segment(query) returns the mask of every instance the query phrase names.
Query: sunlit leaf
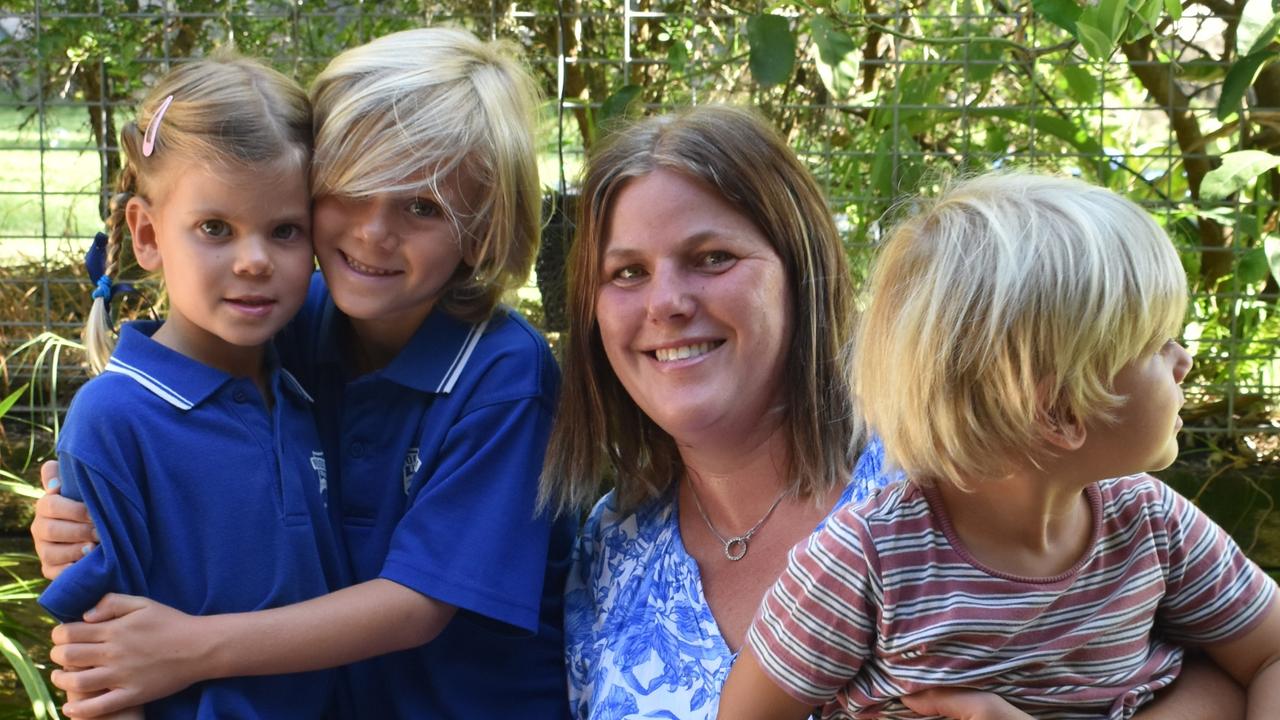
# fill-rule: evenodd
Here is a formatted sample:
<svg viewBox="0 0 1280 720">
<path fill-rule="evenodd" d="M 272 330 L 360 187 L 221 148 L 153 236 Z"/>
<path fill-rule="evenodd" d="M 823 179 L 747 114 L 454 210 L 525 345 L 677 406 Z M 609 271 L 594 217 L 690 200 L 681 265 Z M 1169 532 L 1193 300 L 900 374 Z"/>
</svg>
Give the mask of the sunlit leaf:
<svg viewBox="0 0 1280 720">
<path fill-rule="evenodd" d="M 1276 282 L 1280 284 L 1280 237 L 1274 236 L 1268 236 L 1264 242 L 1264 250 L 1271 273 Z"/>
<path fill-rule="evenodd" d="M 842 99 L 856 83 L 858 68 L 857 46 L 849 35 L 834 27 L 828 18 L 821 16 L 815 16 L 810 23 L 812 38 L 817 51 L 815 58 L 819 75 L 824 84 L 832 95 Z"/>
<path fill-rule="evenodd" d="M 685 43 L 681 41 L 677 41 L 672 44 L 667 53 L 667 60 L 672 70 L 676 73 L 683 73 L 687 66 L 689 55 Z"/>
<path fill-rule="evenodd" d="M 34 487 L 26 483 L 15 480 L 0 480 L 0 488 L 8 492 L 32 499 L 39 499 L 44 493 L 42 489 Z M 0 473 L 7 477 L 18 477 L 4 471 L 0 470 Z"/>
<path fill-rule="evenodd" d="M 974 42 L 969 44 L 967 59 L 967 66 L 970 80 L 980 83 L 985 82 L 991 78 L 1000 65 L 998 61 L 1003 55 L 1004 46 L 997 43 L 983 42 Z"/>
<path fill-rule="evenodd" d="M 1105 32 L 1087 23 L 1083 20 L 1079 20 L 1076 25 L 1078 39 L 1090 57 L 1099 60 L 1109 59 L 1115 48 L 1114 43 Z"/>
<path fill-rule="evenodd" d="M 1083 12 L 1078 22 L 1087 24 L 1103 32 L 1113 45 L 1118 41 L 1126 25 L 1127 9 L 1128 5 L 1126 0 L 1098 0 L 1097 4 L 1089 4 Z"/>
<path fill-rule="evenodd" d="M 1278 32 L 1280 32 L 1280 14 L 1275 14 L 1258 34 L 1248 50 L 1249 54 L 1256 53 L 1266 49 L 1275 39 Z"/>
<path fill-rule="evenodd" d="M 1280 165 L 1280 156 L 1256 150 L 1237 151 L 1221 155 L 1221 165 L 1205 175 L 1200 188 L 1200 197 L 1205 200 L 1218 200 L 1228 197 L 1244 188 L 1259 175 Z"/>
<path fill-rule="evenodd" d="M 27 388 L 27 384 L 25 384 L 15 390 L 9 395 L 0 401 L 0 417 L 2 417 L 10 410 Z"/>
<path fill-rule="evenodd" d="M 1276 35 L 1276 14 L 1272 9 L 1270 0 L 1247 0 L 1240 14 L 1235 37 L 1235 55 L 1240 56 L 1251 54 L 1266 47 Z"/>
<path fill-rule="evenodd" d="M 1032 7 L 1036 14 L 1075 35 L 1076 31 L 1076 23 L 1081 14 L 1081 6 L 1073 0 L 1032 0 Z"/>
<path fill-rule="evenodd" d="M 1091 166 L 1097 169 L 1098 180 L 1104 184 L 1108 181 L 1112 169 L 1106 157 L 1104 148 L 1084 129 L 1076 125 L 1066 118 L 1045 113 L 1030 114 L 1025 111 L 1007 108 L 973 108 L 965 111 L 971 115 L 975 115 L 1000 118 L 1007 122 L 1033 127 L 1035 131 L 1045 133 L 1068 143 L 1080 153 L 1082 157 L 1094 158 L 1098 161 Z"/>
<path fill-rule="evenodd" d="M 882 198 L 891 198 L 894 194 L 893 182 L 894 156 L 894 139 L 892 133 L 884 133 L 880 138 L 877 144 L 870 174 L 870 187 L 875 195 Z"/>
<path fill-rule="evenodd" d="M 629 116 L 635 102 L 640 98 L 643 88 L 635 84 L 628 84 L 623 86 L 609 96 L 602 105 L 601 109 L 603 120 L 608 120 L 616 117 Z"/>
<path fill-rule="evenodd" d="M 1224 120 L 1239 109 L 1243 97 L 1265 64 L 1277 57 L 1277 53 L 1270 51 L 1262 51 L 1237 60 L 1231 67 L 1223 83 L 1216 114 L 1219 120 Z"/>
<path fill-rule="evenodd" d="M 1265 279 L 1269 272 L 1268 258 L 1262 247 L 1251 249 L 1240 256 L 1238 260 L 1235 273 L 1237 278 L 1244 284 L 1253 284 Z"/>
<path fill-rule="evenodd" d="M 24 649 L 4 634 L 0 634 L 0 653 L 9 663 L 17 675 L 29 697 L 33 717 L 39 720 L 58 717 L 55 709 L 56 705 L 38 669 L 27 655 Z"/>
<path fill-rule="evenodd" d="M 1078 64 L 1066 63 L 1059 66 L 1059 70 L 1067 81 L 1068 91 L 1072 98 L 1079 103 L 1083 104 L 1092 102 L 1096 97 L 1099 86 L 1099 82 L 1095 74 Z"/>
<path fill-rule="evenodd" d="M 790 77 L 795 64 L 796 40 L 791 30 L 787 18 L 778 15 L 767 14 L 751 16 L 747 24 L 749 49 L 749 64 L 752 75 L 760 85 L 769 86 L 785 83 Z"/>
<path fill-rule="evenodd" d="M 1140 0 L 1138 7 L 1134 9 L 1134 14 L 1128 25 L 1125 37 L 1125 42 L 1133 42 L 1147 36 L 1153 31 L 1163 12 L 1164 7 L 1163 0 Z"/>
</svg>

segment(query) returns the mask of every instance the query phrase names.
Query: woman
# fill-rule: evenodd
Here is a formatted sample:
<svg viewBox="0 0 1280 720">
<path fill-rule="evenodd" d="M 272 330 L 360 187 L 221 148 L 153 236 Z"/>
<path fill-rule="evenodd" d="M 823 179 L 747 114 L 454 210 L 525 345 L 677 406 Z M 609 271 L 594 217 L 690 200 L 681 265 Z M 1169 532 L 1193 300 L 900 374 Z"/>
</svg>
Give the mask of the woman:
<svg viewBox="0 0 1280 720">
<path fill-rule="evenodd" d="M 543 477 L 542 499 L 567 510 L 589 504 L 612 469 L 615 488 L 594 506 L 579 538 L 566 590 L 566 653 L 571 709 L 578 718 L 653 717 L 714 718 L 720 690 L 764 592 L 783 570 L 789 549 L 813 531 L 832 510 L 885 484 L 878 442 L 868 441 L 851 399 L 848 359 L 853 315 L 853 291 L 840 239 L 817 184 L 779 137 L 750 111 L 723 107 L 700 107 L 672 117 L 645 120 L 618 132 L 591 158 L 582 192 L 582 215 L 570 261 L 570 333 L 565 347 L 563 395 Z M 1174 714 L 1149 717 L 1222 717 L 1240 694 L 1222 675 L 1207 669 L 1198 685 L 1226 698 L 1195 708 L 1180 702 Z M 966 717 L 970 695 L 935 693 L 919 699 L 946 716 Z M 1184 696 L 1197 692 L 1185 681 Z"/>
</svg>

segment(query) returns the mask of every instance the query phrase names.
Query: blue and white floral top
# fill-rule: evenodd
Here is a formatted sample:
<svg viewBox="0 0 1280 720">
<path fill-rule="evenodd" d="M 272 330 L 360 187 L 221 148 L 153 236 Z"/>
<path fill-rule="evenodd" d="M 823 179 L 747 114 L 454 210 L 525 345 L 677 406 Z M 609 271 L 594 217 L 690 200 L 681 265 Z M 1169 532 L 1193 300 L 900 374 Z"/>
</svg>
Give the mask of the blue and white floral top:
<svg viewBox="0 0 1280 720">
<path fill-rule="evenodd" d="M 660 498 L 646 504 L 630 515 L 619 515 L 612 492 L 599 501 L 586 521 L 574 552 L 565 594 L 565 640 L 570 702 L 574 717 L 583 720 L 618 720 L 622 718 L 654 718 L 692 720 L 715 718 L 721 689 L 736 657 L 725 643 L 703 593 L 699 569 L 683 545 L 678 526 L 674 488 Z M 873 438 L 857 461 L 852 480 L 835 507 L 863 499 L 873 490 L 895 479 L 882 474 L 883 447 Z"/>
</svg>

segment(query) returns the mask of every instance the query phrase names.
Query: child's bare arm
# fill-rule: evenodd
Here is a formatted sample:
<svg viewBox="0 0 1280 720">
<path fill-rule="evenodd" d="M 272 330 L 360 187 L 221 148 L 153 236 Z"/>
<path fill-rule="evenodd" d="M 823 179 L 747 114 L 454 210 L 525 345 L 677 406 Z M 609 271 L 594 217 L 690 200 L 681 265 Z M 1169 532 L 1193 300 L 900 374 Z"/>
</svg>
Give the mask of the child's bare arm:
<svg viewBox="0 0 1280 720">
<path fill-rule="evenodd" d="M 1202 656 L 1192 654 L 1177 681 L 1153 702 L 1134 715 L 1134 720 L 1243 720 L 1245 716 L 1245 698 L 1242 689 L 1220 668 Z M 958 688 L 939 688 L 904 697 L 902 702 L 918 714 L 929 716 L 935 715 L 956 720 L 1011 720 L 1030 717 L 1013 707 L 999 695 Z"/>
<path fill-rule="evenodd" d="M 110 594 L 85 616 L 88 621 L 55 627 L 52 657 L 59 665 L 91 668 L 76 672 L 54 672 L 54 683 L 68 692 L 90 693 L 106 689 L 106 693 L 68 705 L 69 712 L 92 717 L 148 702 L 172 694 L 200 680 L 239 676 L 290 673 L 333 667 L 391 652 L 416 647 L 434 639 L 455 614 L 455 608 L 390 581 L 375 579 L 294 605 L 253 612 L 205 616 L 188 615 L 145 598 Z"/>
<path fill-rule="evenodd" d="M 936 688 L 903 697 L 902 702 L 910 709 L 921 716 L 937 716 L 954 720 L 1033 720 L 1031 716 L 1019 710 L 997 694 L 961 688 Z"/>
<path fill-rule="evenodd" d="M 1206 650 L 1213 659 L 1247 690 L 1247 719 L 1254 720 L 1273 719 L 1280 716 L 1280 593 L 1276 593 L 1261 622 L 1240 638 L 1227 642 L 1207 646 Z"/>
<path fill-rule="evenodd" d="M 744 647 L 724 686 L 717 716 L 719 720 L 802 720 L 812 713 L 813 707 L 787 694 L 763 671 L 750 647 Z"/>
<path fill-rule="evenodd" d="M 1134 720 L 1245 720 L 1245 691 L 1221 668 L 1202 654 L 1188 653 L 1181 672 L 1173 685 L 1158 693 L 1155 700 L 1135 714 Z"/>
</svg>

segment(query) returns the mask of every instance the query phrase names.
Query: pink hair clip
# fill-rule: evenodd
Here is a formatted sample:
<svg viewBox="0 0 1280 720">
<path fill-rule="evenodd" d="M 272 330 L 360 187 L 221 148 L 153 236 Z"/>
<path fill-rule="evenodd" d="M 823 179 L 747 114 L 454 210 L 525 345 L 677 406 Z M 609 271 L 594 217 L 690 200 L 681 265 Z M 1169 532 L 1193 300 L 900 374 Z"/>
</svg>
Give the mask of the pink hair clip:
<svg viewBox="0 0 1280 720">
<path fill-rule="evenodd" d="M 162 117 L 167 110 L 174 99 L 174 95 L 169 95 L 162 102 L 150 121 L 144 135 L 142 147 L 142 153 L 144 157 L 149 157 L 153 154 L 156 137 Z"/>
</svg>

